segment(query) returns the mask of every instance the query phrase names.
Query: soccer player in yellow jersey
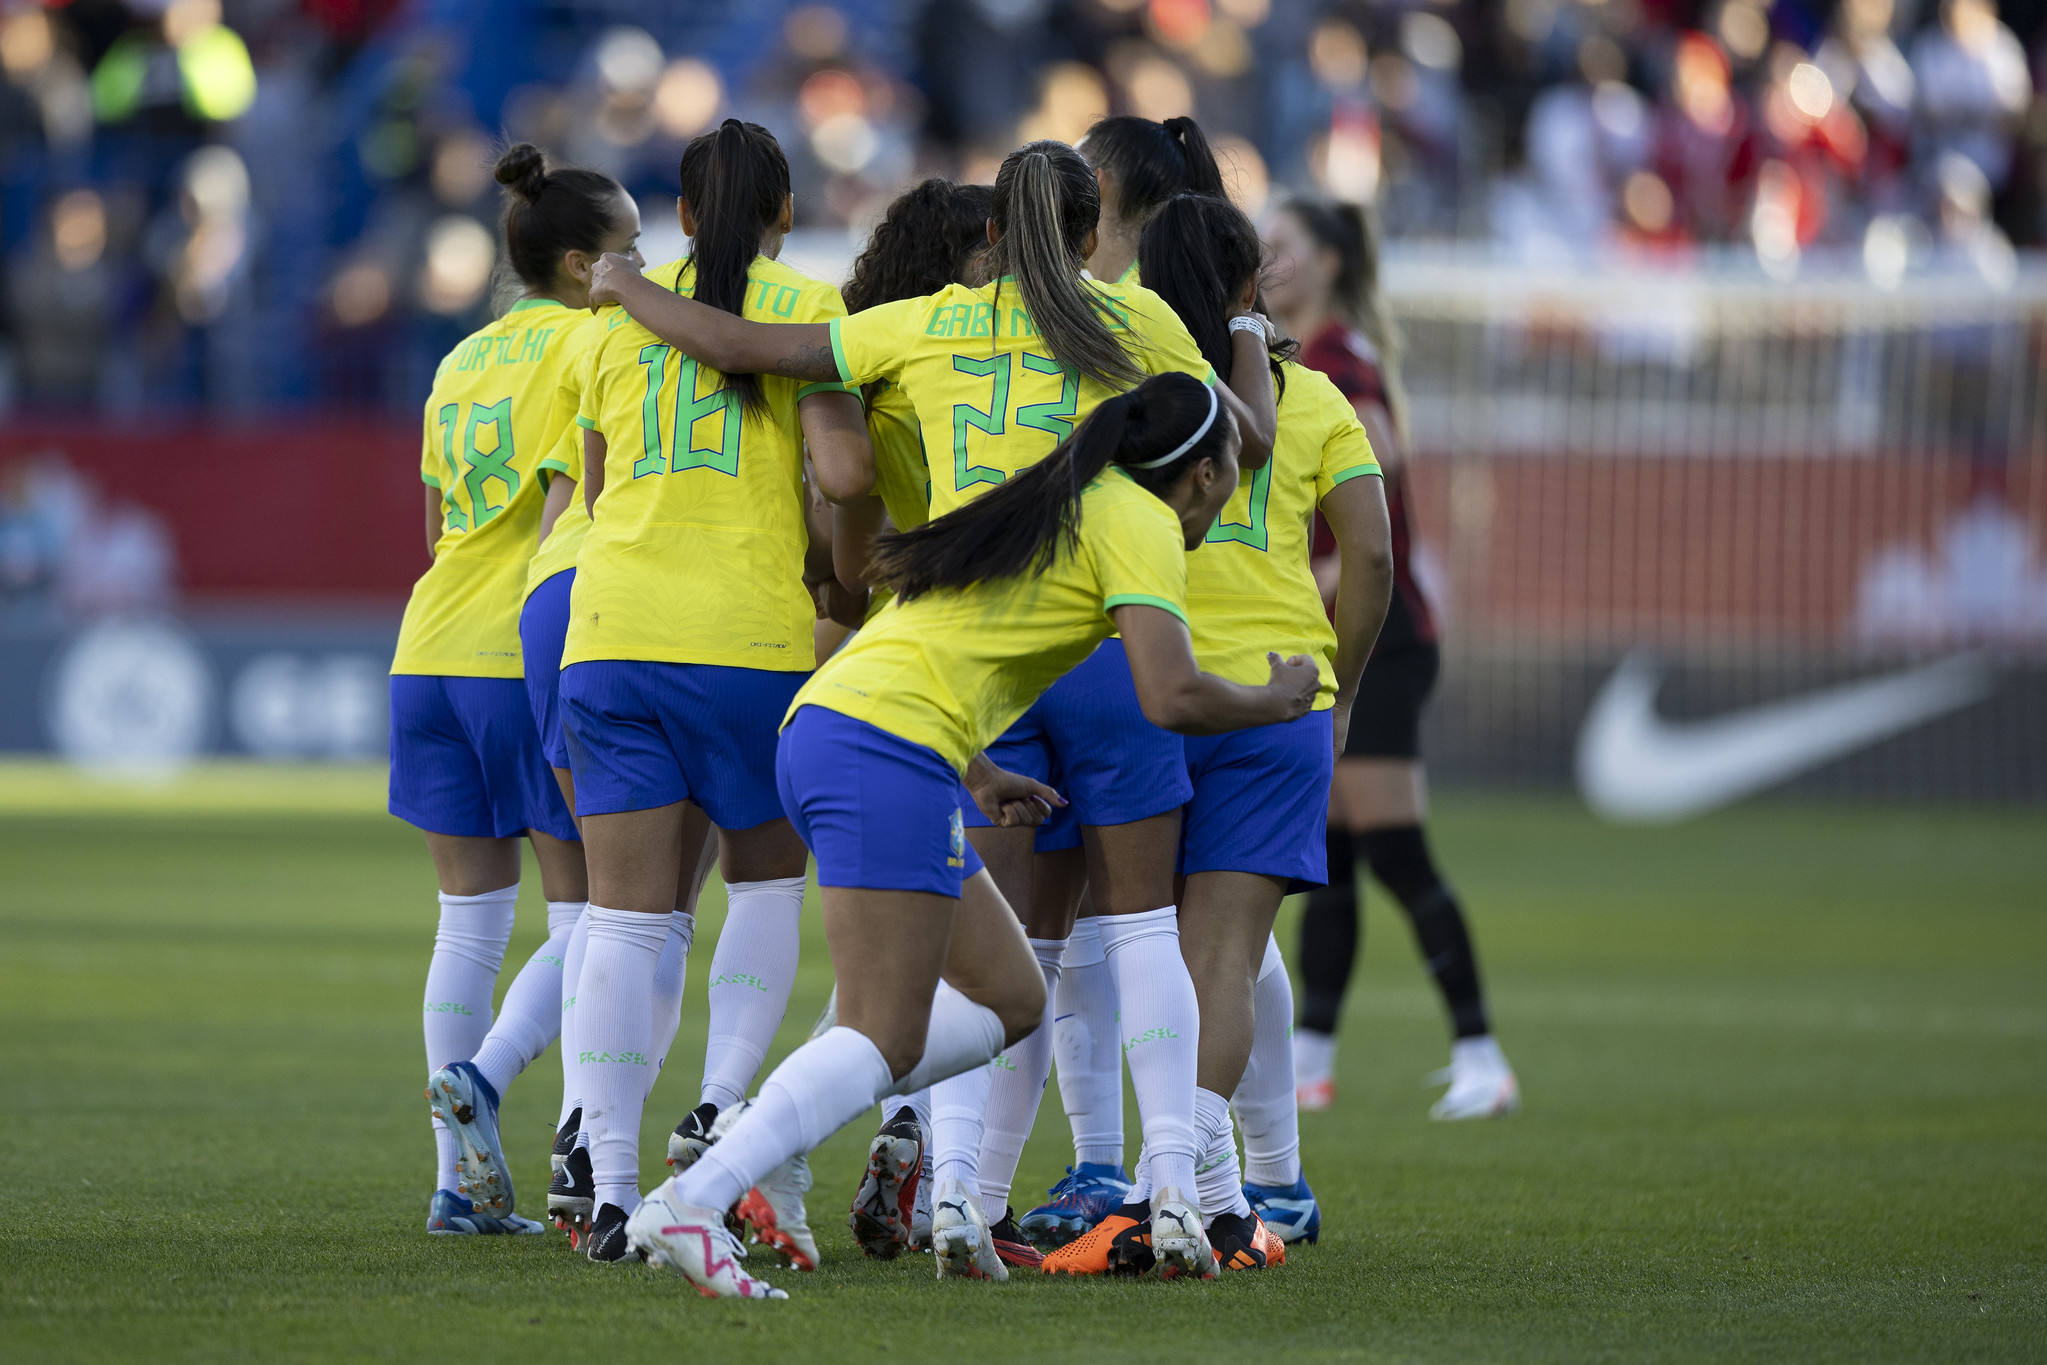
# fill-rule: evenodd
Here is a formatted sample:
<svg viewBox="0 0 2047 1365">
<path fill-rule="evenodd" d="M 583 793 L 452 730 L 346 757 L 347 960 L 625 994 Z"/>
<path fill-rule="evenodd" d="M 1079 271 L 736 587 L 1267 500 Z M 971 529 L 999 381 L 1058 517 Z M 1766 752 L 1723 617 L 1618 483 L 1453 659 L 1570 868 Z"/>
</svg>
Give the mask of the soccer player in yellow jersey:
<svg viewBox="0 0 2047 1365">
<path fill-rule="evenodd" d="M 1185 751 L 1194 793 L 1183 817 L 1181 940 L 1200 1000 L 1202 1025 L 1196 1098 L 1197 1136 L 1205 1145 L 1198 1190 L 1213 1245 L 1224 1268 L 1255 1269 L 1283 1258 L 1283 1242 L 1264 1227 L 1242 1190 L 1229 1105 L 1293 1104 L 1287 1036 L 1291 999 L 1273 1002 L 1256 1021 L 1262 1063 L 1279 1084 L 1239 1088 L 1254 1046 L 1254 988 L 1263 1007 L 1271 987 L 1285 991 L 1285 968 L 1269 932 L 1284 893 L 1325 879 L 1323 830 L 1329 780 L 1364 666 L 1385 613 L 1391 582 L 1390 531 L 1379 467 L 1353 408 L 1327 379 L 1292 362 L 1292 342 L 1257 367 L 1279 390 L 1279 436 L 1272 461 L 1243 483 L 1189 561 L 1188 603 L 1195 656 L 1203 668 L 1242 682 L 1260 677 L 1268 649 L 1315 657 L 1321 679 L 1313 710 L 1285 725 L 1188 738 Z M 1230 344 L 1232 319 L 1257 299 L 1262 245 L 1251 221 L 1224 199 L 1180 194 L 1158 209 L 1144 229 L 1139 258 L 1144 276 L 1173 306 L 1220 368 L 1234 364 Z M 1318 505 L 1346 548 L 1333 631 L 1310 567 L 1311 522 Z M 1107 1223 L 1056 1256 L 1084 1256 L 1090 1239 L 1104 1243 L 1114 1230 Z M 1247 1115 L 1246 1133 L 1268 1131 L 1262 1115 Z M 1144 1193 L 1142 1170 L 1132 1198 Z"/>
<path fill-rule="evenodd" d="M 1176 193 L 1188 192 L 1224 198 L 1226 193 L 1219 166 L 1208 141 L 1193 118 L 1181 116 L 1159 122 L 1133 115 L 1114 115 L 1095 122 L 1076 147 L 1097 175 L 1101 191 L 1101 226 L 1096 246 L 1086 263 L 1096 279 L 1136 282 L 1140 277 L 1138 258 L 1140 235 L 1151 214 Z"/>
<path fill-rule="evenodd" d="M 805 382 L 699 364 L 615 309 L 604 315 L 577 421 L 586 430 L 584 486 L 593 522 L 578 553 L 559 693 L 591 880 L 590 934 L 577 990 L 576 1030 L 597 1207 L 588 1243 L 591 1259 L 614 1260 L 625 1254 L 623 1224 L 638 1202 L 638 1135 L 652 1056 L 648 994 L 686 860 L 695 860 L 707 822 L 716 828 L 731 907 L 711 967 L 709 1036 L 701 1101 L 669 1143 L 670 1160 L 684 1167 L 705 1149 L 716 1113 L 741 1101 L 780 1023 L 794 976 L 807 855 L 774 790 L 775 739 L 780 716 L 813 667 L 814 603 L 805 586 L 804 449 L 827 498 L 859 497 L 872 485 L 872 458 L 858 397 L 835 378 Z M 793 214 L 786 158 L 765 128 L 732 120 L 689 143 L 680 162 L 680 222 L 693 241 L 689 259 L 654 270 L 649 284 L 722 316 L 823 322 L 844 312 L 837 290 L 775 261 Z M 763 1191 L 759 1232 L 801 1265 L 816 1255 L 799 1215 L 784 1226 L 778 1193 L 802 1183 L 793 1175 Z"/>
<path fill-rule="evenodd" d="M 561 371 L 574 360 L 578 339 L 593 329 L 585 291 L 590 263 L 606 252 L 631 252 L 639 230 L 638 211 L 614 180 L 593 171 L 547 168 L 538 149 L 520 143 L 498 160 L 495 177 L 505 186 L 504 244 L 525 291 L 511 310 L 458 345 L 440 364 L 425 412 L 422 470 L 432 564 L 408 602 L 392 668 L 390 810 L 424 830 L 440 883 L 440 924 L 426 986 L 424 1029 L 440 1166 L 428 1231 L 447 1234 L 539 1231 L 539 1225 L 513 1216 L 513 1192 L 495 1127 L 498 1098 L 512 1078 L 551 1042 L 558 1027 L 563 946 L 587 895 L 578 831 L 548 770 L 522 684 L 518 612 L 541 513 L 540 465 L 575 415 L 559 398 Z M 549 906 L 549 942 L 518 975 L 493 1026 L 492 993 L 514 921 L 521 836 L 534 845 Z"/>
<path fill-rule="evenodd" d="M 1095 245 L 1100 196 L 1094 174 L 1072 147 L 1044 140 L 1013 151 L 997 173 L 989 225 L 991 283 L 876 307 L 826 325 L 762 326 L 674 297 L 620 263 L 601 262 L 592 298 L 619 301 L 654 333 L 708 363 L 808 379 L 898 383 L 916 410 L 930 467 L 934 517 L 956 509 L 1035 465 L 1094 407 L 1149 373 L 1188 373 L 1207 382 L 1214 371 L 1168 306 L 1144 288 L 1087 279 L 1081 265 Z M 1103 934 L 1124 941 L 1173 932 L 1179 809 L 1188 793 L 1181 743 L 1145 719 L 1120 640 L 1111 639 L 1051 689 L 991 754 L 1004 768 L 1060 784 L 1072 801 L 1102 915 L 1117 922 Z M 1148 1144 L 1178 1186 L 1191 1186 L 1195 1155 L 1191 1113 L 1197 1027 L 1193 984 L 1175 956 L 1155 964 L 1163 979 L 1126 990 L 1121 1024 Z M 974 1185 L 989 1076 L 983 1071 L 934 1099 L 937 1193 L 934 1238 L 946 1222 L 947 1182 Z M 1043 975 L 1057 975 L 1065 930 L 1037 932 L 1033 830 L 991 828 L 970 812 L 971 837 L 1009 901 L 1033 916 L 1032 937 Z M 1218 405 L 1232 414 L 1252 469 L 1269 457 L 1273 407 L 1271 386 L 1255 374 L 1240 392 L 1217 386 Z"/>
<path fill-rule="evenodd" d="M 1001 1049 L 1039 1026 L 1045 993 L 1019 925 L 961 830 L 962 781 L 989 819 L 1030 826 L 1059 798 L 1042 784 L 990 765 L 985 747 L 1113 629 L 1122 632 L 1145 713 L 1178 732 L 1199 733 L 1286 722 L 1305 713 L 1319 686 L 1312 660 L 1271 658 L 1263 686 L 1226 681 L 1196 668 L 1184 618 L 1185 549 L 1199 542 L 1237 483 L 1237 426 L 1212 387 L 1171 372 L 1106 400 L 1051 457 L 956 511 L 882 542 L 881 567 L 898 598 L 818 671 L 793 702 L 777 756 L 782 801 L 815 853 L 839 997 L 836 1025 L 797 1050 L 769 1076 L 751 1107 L 699 1161 L 651 1194 L 627 1226 L 630 1242 L 710 1295 L 755 1298 L 783 1295 L 741 1267 L 722 1214 L 764 1172 L 811 1148 L 880 1099 L 983 1066 Z M 1188 1195 L 1162 1188 L 1152 1211 L 1152 1251 L 1163 1274 L 1214 1275 L 1213 1259 Z M 1006 1278 L 974 1200 L 949 1209 L 943 1182 L 932 1238 L 941 1273 Z M 1163 976 L 1179 952 L 1173 937 L 1151 932 L 1131 941 L 1149 976 Z"/>
</svg>

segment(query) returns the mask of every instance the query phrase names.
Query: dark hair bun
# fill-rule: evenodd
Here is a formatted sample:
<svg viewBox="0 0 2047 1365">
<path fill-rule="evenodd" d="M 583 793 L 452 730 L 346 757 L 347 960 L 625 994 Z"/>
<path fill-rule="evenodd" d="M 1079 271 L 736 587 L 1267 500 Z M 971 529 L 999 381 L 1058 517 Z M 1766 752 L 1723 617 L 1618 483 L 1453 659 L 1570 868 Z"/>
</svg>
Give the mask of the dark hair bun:
<svg viewBox="0 0 2047 1365">
<path fill-rule="evenodd" d="M 506 150 L 495 163 L 494 174 L 496 180 L 510 189 L 512 193 L 529 203 L 536 201 L 547 186 L 547 174 L 543 152 L 531 143 L 518 143 Z"/>
</svg>

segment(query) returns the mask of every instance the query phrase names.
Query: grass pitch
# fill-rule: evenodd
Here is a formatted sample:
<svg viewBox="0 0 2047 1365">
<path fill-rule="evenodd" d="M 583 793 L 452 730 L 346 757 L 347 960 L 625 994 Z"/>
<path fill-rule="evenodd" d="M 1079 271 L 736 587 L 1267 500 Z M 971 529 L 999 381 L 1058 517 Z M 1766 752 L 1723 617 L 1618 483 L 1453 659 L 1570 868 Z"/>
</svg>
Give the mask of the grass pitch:
<svg viewBox="0 0 2047 1365">
<path fill-rule="evenodd" d="M 0 1356 L 10 1360 L 301 1358 L 855 1360 L 1557 1359 L 2042 1360 L 2047 1347 L 2047 816 L 1759 806 L 1672 830 L 1611 830 L 1562 800 L 1445 799 L 1435 828 L 1442 860 L 1468 900 L 1503 1042 L 1524 1081 L 1525 1111 L 1502 1123 L 1431 1125 L 1419 1077 L 1445 1059 L 1444 1024 L 1401 921 L 1378 892 L 1341 1058 L 1339 1108 L 1303 1117 L 1306 1169 L 1325 1206 L 1325 1238 L 1277 1272 L 1200 1285 L 1147 1282 L 934 1284 L 926 1258 L 863 1262 L 842 1223 L 870 1123 L 864 1119 L 814 1155 L 821 1272 L 770 1275 L 795 1295 L 785 1304 L 710 1303 L 641 1265 L 592 1267 L 558 1239 L 430 1239 L 421 1232 L 432 1169 L 416 1012 L 435 916 L 431 870 L 416 835 L 328 782 L 304 802 L 279 798 L 273 777 L 212 783 L 203 802 L 64 794 L 61 814 L 35 814 L 35 772 L 0 774 L 0 965 L 0 1045 L 11 1211 L 0 1236 Z M 649 1183 L 661 1171 L 662 1134 L 694 1097 L 703 1040 L 703 978 L 722 903 L 707 895 L 680 1033 L 645 1127 Z M 559 1077 L 552 1051 L 511 1090 L 504 1116 L 523 1209 L 540 1209 Z M 1019 1203 L 1031 1202 L 1071 1156 L 1054 1088 L 1020 1172 Z M 781 1052 L 801 1039 L 829 986 L 815 919 Z M 508 968 L 534 947 L 544 919 L 531 875 Z"/>
</svg>

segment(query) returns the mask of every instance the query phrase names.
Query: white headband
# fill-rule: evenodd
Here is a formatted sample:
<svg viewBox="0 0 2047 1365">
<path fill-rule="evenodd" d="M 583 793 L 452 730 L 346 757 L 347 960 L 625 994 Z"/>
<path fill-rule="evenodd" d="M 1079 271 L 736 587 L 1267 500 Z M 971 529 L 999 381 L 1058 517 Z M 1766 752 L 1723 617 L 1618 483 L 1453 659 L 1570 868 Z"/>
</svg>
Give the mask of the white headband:
<svg viewBox="0 0 2047 1365">
<path fill-rule="evenodd" d="M 1219 410 L 1218 396 L 1213 386 L 1209 386 L 1207 390 L 1210 400 L 1210 407 L 1204 420 L 1190 437 L 1165 456 L 1148 462 L 1134 463 L 1126 467 L 1137 469 L 1150 469 L 1164 466 L 1178 459 L 1199 443 L 1208 432 L 1215 421 Z"/>
</svg>

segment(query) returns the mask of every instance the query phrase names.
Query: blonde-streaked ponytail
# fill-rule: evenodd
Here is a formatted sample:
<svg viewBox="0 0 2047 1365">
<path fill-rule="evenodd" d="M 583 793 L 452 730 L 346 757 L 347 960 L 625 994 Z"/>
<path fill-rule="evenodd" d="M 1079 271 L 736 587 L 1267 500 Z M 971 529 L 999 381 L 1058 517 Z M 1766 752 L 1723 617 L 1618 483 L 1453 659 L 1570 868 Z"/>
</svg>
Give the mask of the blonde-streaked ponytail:
<svg viewBox="0 0 2047 1365">
<path fill-rule="evenodd" d="M 1037 332 L 1060 364 L 1111 389 L 1121 390 L 1142 381 L 1146 374 L 1130 357 L 1109 322 L 1116 316 L 1105 298 L 1082 281 L 1084 258 L 1080 249 L 1100 218 L 1099 190 L 1092 170 L 1071 146 L 1042 139 L 1018 148 L 1005 159 L 995 181 L 992 215 L 999 235 L 991 260 L 997 277 L 1012 276 Z"/>
</svg>

